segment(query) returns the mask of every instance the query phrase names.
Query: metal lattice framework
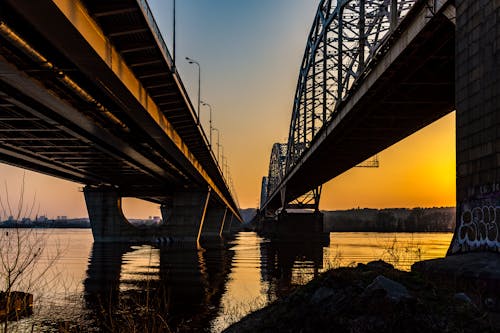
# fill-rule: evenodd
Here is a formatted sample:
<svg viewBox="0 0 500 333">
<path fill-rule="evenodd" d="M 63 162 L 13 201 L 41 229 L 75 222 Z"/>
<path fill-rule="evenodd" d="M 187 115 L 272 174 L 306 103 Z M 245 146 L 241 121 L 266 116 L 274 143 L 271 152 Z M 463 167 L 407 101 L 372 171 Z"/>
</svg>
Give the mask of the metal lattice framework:
<svg viewBox="0 0 500 333">
<path fill-rule="evenodd" d="M 318 8 L 309 37 L 301 66 L 296 90 L 288 140 L 287 171 L 291 169 L 299 159 L 302 154 L 309 146 L 318 131 L 334 117 L 339 106 L 346 98 L 355 84 L 371 61 L 375 59 L 377 52 L 387 37 L 414 4 L 417 0 L 339 0 L 336 5 L 333 0 L 322 0 Z"/>
<path fill-rule="evenodd" d="M 286 161 L 287 151 L 287 143 L 275 143 L 272 149 L 269 167 L 267 182 L 267 194 L 273 193 L 283 179 L 285 174 Z"/>
<path fill-rule="evenodd" d="M 295 165 L 302 155 L 310 146 L 318 132 L 334 118 L 341 106 L 373 63 L 377 62 L 377 56 L 390 34 L 418 0 L 322 0 L 319 5 L 308 39 L 298 79 L 286 149 L 280 147 L 280 152 L 286 151 L 285 162 L 275 154 L 276 143 L 270 161 L 269 174 L 268 197 L 272 195 L 281 180 Z M 320 188 L 304 196 L 319 199 Z"/>
</svg>

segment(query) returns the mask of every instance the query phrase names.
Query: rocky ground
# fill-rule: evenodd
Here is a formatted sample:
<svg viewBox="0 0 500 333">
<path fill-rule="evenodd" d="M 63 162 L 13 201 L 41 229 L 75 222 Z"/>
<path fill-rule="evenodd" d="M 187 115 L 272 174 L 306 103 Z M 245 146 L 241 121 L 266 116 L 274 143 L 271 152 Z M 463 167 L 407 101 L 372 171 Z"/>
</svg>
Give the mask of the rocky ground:
<svg viewBox="0 0 500 333">
<path fill-rule="evenodd" d="M 355 267 L 345 267 L 328 271 L 304 286 L 299 288 L 288 296 L 260 310 L 249 315 L 230 327 L 224 332 L 392 332 L 500 332 L 500 314 L 491 311 L 480 302 L 476 302 L 477 296 L 443 286 L 437 281 L 431 282 L 418 273 L 405 272 L 394 269 L 393 266 L 382 261 L 376 261 L 365 265 L 361 264 Z"/>
</svg>

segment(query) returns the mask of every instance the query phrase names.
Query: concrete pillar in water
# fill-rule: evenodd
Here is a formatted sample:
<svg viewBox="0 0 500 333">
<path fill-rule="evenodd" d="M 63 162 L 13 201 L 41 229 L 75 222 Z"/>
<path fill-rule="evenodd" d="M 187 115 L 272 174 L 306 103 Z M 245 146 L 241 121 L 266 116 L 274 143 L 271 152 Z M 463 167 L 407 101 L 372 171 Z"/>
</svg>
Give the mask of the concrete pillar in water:
<svg viewBox="0 0 500 333">
<path fill-rule="evenodd" d="M 221 230 L 221 234 L 223 235 L 227 235 L 231 233 L 235 228 L 236 224 L 235 223 L 236 219 L 234 218 L 234 214 L 228 211 L 225 222 Z"/>
<path fill-rule="evenodd" d="M 190 242 L 197 243 L 200 237 L 210 194 L 210 190 L 175 192 L 171 205 L 161 205 L 163 219 L 167 222 L 162 228 L 138 228 L 129 223 L 123 214 L 120 195 L 114 187 L 93 187 L 87 186 L 84 190 L 85 199 L 95 242 L 115 242 L 154 241 L 165 239 L 178 242 Z"/>
<path fill-rule="evenodd" d="M 166 225 L 171 221 L 173 206 L 172 202 L 166 202 L 161 204 L 160 209 L 162 217 L 162 225 Z"/>
<path fill-rule="evenodd" d="M 198 243 L 202 232 L 210 196 L 210 190 L 205 191 L 188 191 L 175 193 L 173 197 L 172 211 L 172 215 L 168 224 L 167 225 L 169 234 L 177 241 L 185 241 L 189 242 L 193 241 Z"/>
<path fill-rule="evenodd" d="M 84 189 L 85 200 L 93 233 L 94 241 L 98 242 L 105 241 L 130 241 L 141 237 L 141 231 L 129 223 L 125 217 L 122 210 L 122 201 L 116 190 L 111 187 L 94 187 L 86 186 Z"/>
<path fill-rule="evenodd" d="M 453 254 L 477 250 L 483 250 L 500 252 L 500 68 L 500 33 L 497 20 L 500 4 L 497 0 L 461 0 L 456 2 L 455 78 L 456 82 L 456 101 L 457 203 L 456 229 L 448 254 Z"/>
<path fill-rule="evenodd" d="M 206 217 L 202 233 L 202 238 L 209 238 L 220 237 L 220 231 L 221 227 L 224 223 L 226 212 L 226 207 L 208 207 Z"/>
</svg>

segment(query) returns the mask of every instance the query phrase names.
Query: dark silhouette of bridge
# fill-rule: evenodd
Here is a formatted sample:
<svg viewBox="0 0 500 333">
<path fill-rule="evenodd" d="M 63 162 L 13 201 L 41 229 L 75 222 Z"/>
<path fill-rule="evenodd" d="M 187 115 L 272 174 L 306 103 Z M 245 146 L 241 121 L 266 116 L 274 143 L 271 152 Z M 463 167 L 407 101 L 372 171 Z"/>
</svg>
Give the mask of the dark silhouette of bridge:
<svg viewBox="0 0 500 333">
<path fill-rule="evenodd" d="M 497 22 L 499 7 L 498 1 L 362 0 L 321 0 L 307 42 L 296 89 L 287 143 L 275 143 L 271 154 L 268 177 L 264 177 L 261 196 L 261 211 L 271 214 L 290 208 L 318 208 L 322 184 L 346 171 L 452 111 L 456 109 L 457 129 L 457 228 L 449 253 L 454 253 L 477 249 L 500 250 L 500 159 L 499 130 L 500 116 L 499 56 L 500 34 Z"/>
<path fill-rule="evenodd" d="M 84 192 L 95 241 L 140 240 L 178 240 L 196 241 L 205 236 L 219 236 L 230 229 L 231 223 L 241 219 L 234 197 L 197 118 L 192 105 L 146 1 L 142 0 L 103 1 L 91 0 L 67 1 L 61 0 L 9 0 L 0 2 L 0 160 L 13 165 L 84 184 Z M 163 225 L 153 230 L 139 230 L 127 222 L 121 210 L 121 197 L 134 197 L 161 204 Z"/>
</svg>

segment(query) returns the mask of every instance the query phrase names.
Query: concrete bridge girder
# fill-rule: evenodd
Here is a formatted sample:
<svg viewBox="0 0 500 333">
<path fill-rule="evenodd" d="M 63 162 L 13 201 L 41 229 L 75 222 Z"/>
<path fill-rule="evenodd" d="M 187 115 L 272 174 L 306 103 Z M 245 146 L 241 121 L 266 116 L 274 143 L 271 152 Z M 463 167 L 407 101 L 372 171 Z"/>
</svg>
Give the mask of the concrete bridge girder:
<svg viewBox="0 0 500 333">
<path fill-rule="evenodd" d="M 121 55 L 101 28 L 87 11 L 81 1 L 55 0 L 57 1 L 39 1 L 35 4 L 30 1 L 7 1 L 8 5 L 34 28 L 48 45 L 54 48 L 57 53 L 71 61 L 84 77 L 88 77 L 102 94 L 109 96 L 145 133 L 149 133 L 161 149 L 164 156 L 169 156 L 176 161 L 170 166 L 182 176 L 182 181 L 188 181 L 202 187 L 209 186 L 214 194 L 234 213 L 240 215 L 224 183 L 212 169 L 201 163 L 152 98 Z M 121 147 L 140 162 L 154 171 L 154 176 L 160 179 L 157 183 L 175 182 L 154 161 L 150 161 L 136 153 L 125 145 L 115 145 Z M 63 178 L 79 181 L 83 183 L 125 185 L 99 179 L 88 182 L 88 175 L 73 175 L 65 169 Z M 168 72 L 167 75 L 171 75 L 181 95 L 181 99 L 188 111 L 192 107 L 178 75 Z M 71 119 L 70 123 L 79 126 L 82 122 L 77 122 Z M 113 140 L 101 140 L 106 144 Z M 37 87 L 42 92 L 44 87 Z M 87 131 L 93 135 L 93 130 Z M 136 196 L 133 192 L 129 196 Z"/>
</svg>

